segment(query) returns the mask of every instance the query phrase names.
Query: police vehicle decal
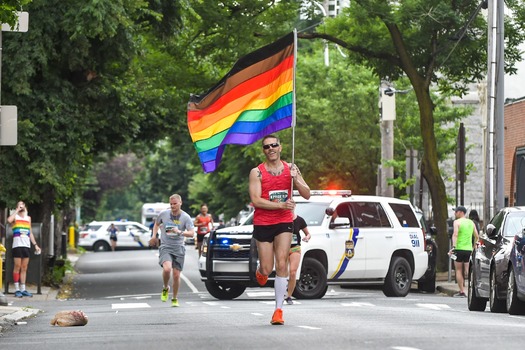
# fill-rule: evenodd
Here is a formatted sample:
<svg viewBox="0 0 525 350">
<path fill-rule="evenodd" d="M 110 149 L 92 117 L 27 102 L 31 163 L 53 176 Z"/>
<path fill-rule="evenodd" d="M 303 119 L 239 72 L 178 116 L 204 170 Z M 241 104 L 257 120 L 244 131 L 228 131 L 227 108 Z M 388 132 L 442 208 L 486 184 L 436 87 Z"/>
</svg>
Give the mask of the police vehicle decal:
<svg viewBox="0 0 525 350">
<path fill-rule="evenodd" d="M 343 255 L 334 274 L 329 279 L 335 279 L 339 278 L 341 274 L 345 271 L 350 260 L 354 255 L 355 249 L 357 242 L 357 237 L 359 234 L 359 228 L 350 228 L 349 239 L 345 241 L 345 247 Z"/>
</svg>

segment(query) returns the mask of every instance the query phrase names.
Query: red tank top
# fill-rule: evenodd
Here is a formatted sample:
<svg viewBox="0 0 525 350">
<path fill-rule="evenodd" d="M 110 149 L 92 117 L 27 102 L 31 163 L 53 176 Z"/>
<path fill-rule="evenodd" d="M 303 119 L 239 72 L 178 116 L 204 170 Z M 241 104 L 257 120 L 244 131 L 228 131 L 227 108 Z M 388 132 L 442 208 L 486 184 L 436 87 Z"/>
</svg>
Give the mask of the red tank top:
<svg viewBox="0 0 525 350">
<path fill-rule="evenodd" d="M 261 198 L 277 202 L 284 202 L 291 197 L 291 179 L 290 170 L 288 164 L 281 160 L 283 164 L 284 168 L 283 172 L 277 176 L 272 175 L 268 173 L 263 163 L 258 166 L 258 168 L 261 172 L 261 190 L 262 188 Z M 293 212 L 287 209 L 271 210 L 255 208 L 253 224 L 255 225 L 272 225 L 282 223 L 289 223 L 293 222 Z"/>
<path fill-rule="evenodd" d="M 211 215 L 207 214 L 206 216 L 202 216 L 202 214 L 198 214 L 197 219 L 198 222 L 201 223 L 205 224 L 207 226 L 202 226 L 198 227 L 198 231 L 197 234 L 202 235 L 204 235 L 210 232 L 210 225 L 209 225 L 211 221 L 212 220 Z"/>
</svg>

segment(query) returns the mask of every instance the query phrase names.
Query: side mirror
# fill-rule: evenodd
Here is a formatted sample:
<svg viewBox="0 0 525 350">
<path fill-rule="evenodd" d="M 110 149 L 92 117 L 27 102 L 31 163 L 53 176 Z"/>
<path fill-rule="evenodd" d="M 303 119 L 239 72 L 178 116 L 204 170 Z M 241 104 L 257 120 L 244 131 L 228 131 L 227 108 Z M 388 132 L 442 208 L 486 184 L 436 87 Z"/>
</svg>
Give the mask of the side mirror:
<svg viewBox="0 0 525 350">
<path fill-rule="evenodd" d="M 335 212 L 336 211 L 332 208 L 326 208 L 325 213 L 325 214 L 329 216 L 333 216 L 333 215 Z"/>
<path fill-rule="evenodd" d="M 492 224 L 488 224 L 486 227 L 486 233 L 489 238 L 494 238 L 495 236 L 494 230 L 497 228 Z"/>
</svg>

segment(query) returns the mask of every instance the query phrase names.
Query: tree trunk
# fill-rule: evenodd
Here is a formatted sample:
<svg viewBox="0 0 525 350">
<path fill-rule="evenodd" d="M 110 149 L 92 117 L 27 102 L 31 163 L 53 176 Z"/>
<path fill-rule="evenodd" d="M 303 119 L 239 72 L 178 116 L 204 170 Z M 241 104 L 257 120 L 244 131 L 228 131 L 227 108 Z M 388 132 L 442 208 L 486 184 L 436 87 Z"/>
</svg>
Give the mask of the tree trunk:
<svg viewBox="0 0 525 350">
<path fill-rule="evenodd" d="M 433 222 L 436 227 L 438 232 L 436 237 L 438 248 L 438 254 L 437 265 L 438 271 L 446 271 L 448 267 L 448 243 L 449 239 L 448 234 L 447 218 L 448 214 L 447 207 L 447 199 L 446 188 L 439 168 L 436 137 L 434 131 L 433 105 L 428 87 L 416 88 L 425 84 L 414 84 L 416 94 L 420 111 L 420 125 L 424 151 L 422 161 L 422 174 L 428 185 L 431 197 L 432 205 Z"/>
</svg>

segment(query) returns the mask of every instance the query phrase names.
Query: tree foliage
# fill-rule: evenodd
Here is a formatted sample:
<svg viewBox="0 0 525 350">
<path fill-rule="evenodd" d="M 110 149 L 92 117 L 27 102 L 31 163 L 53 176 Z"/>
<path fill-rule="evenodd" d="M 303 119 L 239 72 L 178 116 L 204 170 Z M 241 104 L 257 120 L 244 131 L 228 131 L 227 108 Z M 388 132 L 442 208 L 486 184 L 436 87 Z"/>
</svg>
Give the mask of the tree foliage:
<svg viewBox="0 0 525 350">
<path fill-rule="evenodd" d="M 334 42 L 348 50 L 350 59 L 369 67 L 382 79 L 395 80 L 405 75 L 413 87 L 419 108 L 420 132 L 423 142 L 422 173 L 430 188 L 435 222 L 439 232 L 438 245 L 447 246 L 448 242 L 446 221 L 447 217 L 447 205 L 445 188 L 438 164 L 437 139 L 436 135 L 435 104 L 431 95 L 431 87 L 436 86 L 441 92 L 464 94 L 468 84 L 483 79 L 486 70 L 487 44 L 487 24 L 485 18 L 478 13 L 481 8 L 481 2 L 440 0 L 430 2 L 422 0 L 394 1 L 372 0 L 356 0 L 338 17 L 329 20 L 316 33 L 305 33 L 304 38 L 321 38 Z M 511 29 L 512 37 L 506 31 L 506 71 L 512 72 L 516 61 L 520 56 L 518 52 L 518 44 L 522 42 L 524 37 L 522 1 L 514 1 L 507 4 L 516 16 L 506 18 L 506 28 Z M 440 268 L 445 269 L 446 256 L 444 248 L 440 254 Z"/>
</svg>

